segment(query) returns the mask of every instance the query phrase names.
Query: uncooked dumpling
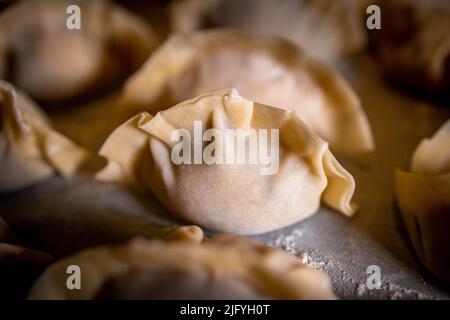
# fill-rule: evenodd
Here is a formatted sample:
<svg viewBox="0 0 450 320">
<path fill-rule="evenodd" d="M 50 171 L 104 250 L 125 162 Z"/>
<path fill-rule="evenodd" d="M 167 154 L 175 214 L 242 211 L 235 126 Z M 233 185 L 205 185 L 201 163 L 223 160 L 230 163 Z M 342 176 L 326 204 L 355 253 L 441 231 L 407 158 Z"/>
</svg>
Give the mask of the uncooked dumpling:
<svg viewBox="0 0 450 320">
<path fill-rule="evenodd" d="M 22 1 L 6 9 L 0 15 L 0 77 L 8 80 L 35 98 L 41 100 L 53 101 L 79 97 L 104 89 L 122 79 L 137 68 L 147 57 L 156 44 L 155 36 L 146 24 L 138 17 L 107 1 L 99 0 L 46 0 L 36 1 Z M 80 6 L 81 21 L 80 29 L 69 30 L 65 25 L 72 12 L 66 14 L 66 10 L 71 4 Z"/>
<path fill-rule="evenodd" d="M 11 84 L 0 80 L 0 192 L 10 191 L 25 187 L 54 174 L 56 172 L 64 176 L 72 176 L 86 158 L 86 152 L 62 135 L 52 129 L 46 117 L 35 103 L 23 94 L 17 92 Z"/>
<path fill-rule="evenodd" d="M 411 168 L 412 173 L 396 170 L 396 195 L 398 204 L 404 220 L 411 240 L 416 252 L 423 263 L 429 270 L 450 284 L 450 232 L 450 120 L 448 120 L 431 139 L 425 139 L 420 143 L 413 156 Z"/>
<path fill-rule="evenodd" d="M 129 184 L 147 192 L 152 191 L 169 210 L 185 220 L 211 230 L 241 234 L 257 234 L 284 227 L 308 217 L 318 210 L 321 198 L 326 204 L 348 216 L 353 215 L 355 208 L 350 202 L 355 188 L 354 179 L 338 162 L 329 150 L 327 143 L 316 135 L 292 112 L 251 102 L 241 97 L 235 89 L 209 92 L 158 113 L 155 117 L 145 112 L 139 113 L 119 127 L 111 134 L 99 152 L 108 162 L 107 166 L 97 174 L 98 179 Z M 188 144 L 198 151 L 198 138 L 215 130 L 223 134 L 232 129 L 239 130 L 244 134 L 242 138 L 246 146 L 257 144 L 258 151 L 268 156 L 267 161 L 252 161 L 248 146 L 242 154 L 238 150 L 239 144 L 228 138 L 209 137 L 210 144 L 203 152 L 208 149 L 217 158 L 189 163 L 196 151 L 178 150 L 179 143 L 172 141 L 173 135 L 182 131 L 194 136 Z M 187 161 L 174 160 L 174 153 L 186 155 Z M 265 131 L 267 140 L 255 139 L 256 135 Z M 279 158 L 275 151 L 279 141 Z M 244 161 L 238 162 L 238 156 L 244 156 Z M 235 161 L 223 160 L 229 157 Z M 279 139 L 274 135 L 278 131 Z"/>
<path fill-rule="evenodd" d="M 358 97 L 344 80 L 329 67 L 304 55 L 298 48 L 284 41 L 268 38 L 253 37 L 229 30 L 206 31 L 188 35 L 174 35 L 152 55 L 142 68 L 131 77 L 125 84 L 122 100 L 122 106 L 126 115 L 130 116 L 144 110 L 154 114 L 178 103 L 209 91 L 233 87 L 237 88 L 242 95 L 256 102 L 292 110 L 309 126 L 323 138 L 329 142 L 333 152 L 346 153 L 369 151 L 375 148 L 369 124 Z"/>
<path fill-rule="evenodd" d="M 429 93 L 439 93 L 449 97 L 450 93 L 450 2 L 446 0 L 405 0 L 387 1 L 377 1 L 381 8 L 382 20 L 382 29 L 370 31 L 371 48 L 374 48 L 375 54 L 382 68 L 388 77 L 404 87 L 411 88 L 415 91 L 425 91 Z"/>
<path fill-rule="evenodd" d="M 174 2 L 170 9 L 172 29 L 177 32 L 191 32 L 198 29 L 218 27 L 228 27 L 247 32 L 254 35 L 262 35 L 282 37 L 295 43 L 312 56 L 328 61 L 333 61 L 343 56 L 363 49 L 366 44 L 364 17 L 365 10 L 370 1 L 365 0 L 246 0 L 184 0 Z"/>
<path fill-rule="evenodd" d="M 99 247 L 86 250 L 56 263 L 49 267 L 37 281 L 29 294 L 29 299 L 335 299 L 329 279 L 322 271 L 311 269 L 302 264 L 298 258 L 278 249 L 274 249 L 256 241 L 229 235 L 220 235 L 211 239 L 171 242 L 135 240 L 127 245 L 119 247 Z M 78 265 L 82 273 L 82 290 L 68 290 L 66 286 L 67 275 L 66 270 L 68 265 Z"/>
</svg>

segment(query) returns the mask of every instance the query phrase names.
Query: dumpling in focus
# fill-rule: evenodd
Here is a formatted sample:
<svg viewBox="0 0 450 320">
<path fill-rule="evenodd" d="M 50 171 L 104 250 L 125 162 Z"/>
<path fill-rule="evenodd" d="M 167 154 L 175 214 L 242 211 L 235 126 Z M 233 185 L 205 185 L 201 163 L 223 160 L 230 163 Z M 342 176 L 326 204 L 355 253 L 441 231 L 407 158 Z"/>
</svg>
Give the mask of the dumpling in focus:
<svg viewBox="0 0 450 320">
<path fill-rule="evenodd" d="M 329 206 L 349 216 L 354 213 L 355 207 L 350 203 L 355 187 L 354 179 L 338 162 L 329 150 L 327 143 L 311 131 L 293 112 L 252 102 L 241 97 L 234 88 L 208 93 L 184 102 L 164 111 L 159 112 L 155 117 L 145 112 L 140 113 L 117 128 L 109 137 L 99 152 L 108 162 L 107 166 L 96 175 L 100 180 L 124 183 L 154 194 L 172 212 L 185 220 L 211 230 L 241 234 L 254 234 L 266 232 L 286 226 L 306 218 L 318 210 L 321 198 Z M 181 151 L 180 144 L 178 134 L 183 134 L 182 142 L 189 146 Z M 241 136 L 232 136 L 240 132 Z M 205 149 L 198 153 L 199 148 Z"/>
<path fill-rule="evenodd" d="M 382 29 L 370 31 L 370 40 L 376 56 L 382 68 L 388 77 L 398 84 L 412 89 L 450 96 L 450 2 L 446 0 L 399 0 L 395 1 L 379 1 L 382 17 Z"/>
<path fill-rule="evenodd" d="M 29 295 L 29 299 L 335 299 L 329 279 L 322 271 L 308 268 L 296 257 L 253 240 L 229 235 L 220 235 L 208 240 L 197 240 L 171 242 L 135 240 L 128 244 L 120 247 L 99 247 L 86 250 L 51 265 L 36 282 Z M 83 277 L 82 290 L 68 290 L 66 286 L 67 273 L 66 268 L 70 265 L 77 265 L 81 268 Z"/>
<path fill-rule="evenodd" d="M 11 84 L 0 80 L 0 192 L 10 191 L 22 188 L 37 182 L 57 172 L 64 176 L 71 176 L 86 159 L 87 153 L 68 139 L 51 128 L 49 121 L 36 104 L 23 94 L 17 92 Z"/>
<path fill-rule="evenodd" d="M 138 17 L 107 1 L 99 0 L 42 0 L 40 1 L 23 1 L 4 10 L 0 15 L 0 77 L 8 80 L 36 99 L 49 101 L 62 100 L 91 94 L 115 84 L 137 68 L 147 57 L 156 44 L 155 36 L 146 24 Z M 81 17 L 80 29 L 67 29 L 66 22 L 73 12 L 65 12 L 70 5 L 79 5 Z"/>
<path fill-rule="evenodd" d="M 144 110 L 154 114 L 178 103 L 209 91 L 235 87 L 246 97 L 256 102 L 292 110 L 309 126 L 323 138 L 329 142 L 333 151 L 343 153 L 369 151 L 375 148 L 369 124 L 358 98 L 346 81 L 329 67 L 304 55 L 298 48 L 284 41 L 271 38 L 254 37 L 228 30 L 198 32 L 194 34 L 173 36 L 152 55 L 142 68 L 131 77 L 125 84 L 122 100 L 122 104 L 126 114 L 130 116 Z"/>
<path fill-rule="evenodd" d="M 369 1 L 365 0 L 248 0 L 182 0 L 174 2 L 171 8 L 170 14 L 172 29 L 177 32 L 191 32 L 198 29 L 221 27 L 228 27 L 247 32 L 254 35 L 261 35 L 282 37 L 295 43 L 314 57 L 329 61 L 335 60 L 342 56 L 358 51 L 364 48 L 366 44 L 366 38 L 363 19 L 366 5 Z"/>
<path fill-rule="evenodd" d="M 424 139 L 417 148 L 412 158 L 411 173 L 397 170 L 395 176 L 395 185 L 397 201 L 408 231 L 411 240 L 415 250 L 423 264 L 433 273 L 447 282 L 450 283 L 450 228 L 450 120 L 448 120 L 431 139 Z"/>
</svg>

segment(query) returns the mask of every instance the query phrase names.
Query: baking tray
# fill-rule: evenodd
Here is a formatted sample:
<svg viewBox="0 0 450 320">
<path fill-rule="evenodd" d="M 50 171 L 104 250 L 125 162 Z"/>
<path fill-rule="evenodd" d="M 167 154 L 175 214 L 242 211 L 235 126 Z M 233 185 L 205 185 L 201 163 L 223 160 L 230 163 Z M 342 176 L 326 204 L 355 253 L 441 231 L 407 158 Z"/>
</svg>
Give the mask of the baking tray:
<svg viewBox="0 0 450 320">
<path fill-rule="evenodd" d="M 338 64 L 337 68 L 347 79 L 362 99 L 363 105 L 371 124 L 376 144 L 376 152 L 348 158 L 339 157 L 340 162 L 355 176 L 357 186 L 355 198 L 361 208 L 356 216 L 350 219 L 324 207 L 310 218 L 284 229 L 254 237 L 271 245 L 280 247 L 297 255 L 310 266 L 325 271 L 331 278 L 334 290 L 338 297 L 344 299 L 450 299 L 450 288 L 446 287 L 421 267 L 409 243 L 400 217 L 395 205 L 393 189 L 393 173 L 395 168 L 407 169 L 414 149 L 422 138 L 432 135 L 450 116 L 450 107 L 439 105 L 397 91 L 384 82 L 379 72 L 368 54 L 361 54 Z M 121 221 L 124 225 L 119 241 L 132 237 L 125 225 L 138 225 L 136 234 L 145 236 L 155 223 L 167 225 L 176 223 L 165 218 L 165 209 L 151 197 L 144 197 L 121 186 L 97 182 L 86 175 L 70 180 L 64 180 L 58 177 L 48 179 L 39 184 L 16 193 L 0 196 L 0 215 L 22 236 L 39 249 L 48 250 L 49 246 L 58 254 L 66 254 L 86 246 L 86 238 L 90 237 L 110 219 Z M 113 104 L 118 94 L 114 94 L 100 101 L 52 115 L 56 128 L 84 145 L 97 150 L 111 130 L 114 120 Z M 381 288 L 369 289 L 366 284 L 369 274 L 367 268 L 372 265 L 379 266 L 381 274 Z M 117 238 L 110 239 L 101 236 L 91 244 L 117 242 Z M 44 224 L 53 228 L 43 241 L 40 229 Z M 65 214 L 74 217 L 70 225 L 63 218 Z M 69 240 L 58 245 L 60 235 Z"/>
</svg>

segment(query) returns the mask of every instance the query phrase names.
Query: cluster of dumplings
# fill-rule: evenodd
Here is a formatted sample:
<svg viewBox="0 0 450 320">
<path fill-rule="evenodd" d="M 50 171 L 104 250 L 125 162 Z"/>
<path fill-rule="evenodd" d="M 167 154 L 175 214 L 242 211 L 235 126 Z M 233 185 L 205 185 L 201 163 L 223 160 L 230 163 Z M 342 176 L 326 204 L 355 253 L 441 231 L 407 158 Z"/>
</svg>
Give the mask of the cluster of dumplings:
<svg viewBox="0 0 450 320">
<path fill-rule="evenodd" d="M 277 38 L 250 36 L 233 30 L 212 30 L 195 32 L 190 34 L 175 34 L 159 47 L 142 67 L 125 82 L 122 97 L 123 110 L 131 114 L 144 110 L 152 114 L 209 91 L 233 87 L 237 89 L 244 97 L 256 102 L 293 111 L 317 134 L 330 143 L 333 150 L 342 154 L 371 151 L 375 147 L 369 124 L 358 97 L 342 77 L 325 64 L 308 56 L 292 43 Z"/>
<path fill-rule="evenodd" d="M 317 1 L 285 1 L 273 15 L 273 24 L 262 20 L 273 1 L 249 1 L 244 8 L 253 14 L 246 20 L 235 14 L 238 1 L 179 1 L 171 7 L 172 28 L 177 31 L 159 46 L 156 34 L 139 17 L 107 1 L 66 1 L 21 1 L 0 13 L 0 169 L 0 193 L 13 192 L 37 183 L 54 174 L 67 178 L 77 174 L 86 174 L 81 168 L 95 156 L 106 160 L 106 165 L 94 174 L 96 180 L 130 186 L 148 197 L 156 197 L 170 216 L 193 226 L 175 228 L 126 226 L 127 222 L 116 220 L 104 224 L 97 236 L 116 241 L 90 241 L 63 254 L 50 248 L 53 258 L 33 253 L 39 267 L 56 259 L 33 285 L 27 297 L 35 299 L 226 298 L 335 299 L 326 273 L 306 267 L 293 255 L 236 235 L 254 235 L 282 228 L 305 219 L 318 211 L 321 202 L 350 218 L 358 208 L 352 200 L 356 181 L 334 156 L 374 151 L 375 146 L 369 122 L 358 97 L 346 81 L 322 60 L 332 61 L 361 47 L 366 39 L 359 34 L 347 34 L 363 1 Z M 416 249 L 426 265 L 437 274 L 448 280 L 449 264 L 441 261 L 434 252 L 450 241 L 423 231 L 448 218 L 449 158 L 430 157 L 448 147 L 450 128 L 447 123 L 431 141 L 422 143 L 414 155 L 412 173 L 396 172 L 397 198 Z M 193 133 L 196 121 L 203 123 L 202 130 L 253 129 L 279 129 L 279 170 L 274 176 L 260 175 L 261 164 L 175 164 L 171 159 L 173 131 L 181 129 Z M 111 89 L 126 78 L 117 105 L 122 123 L 112 131 L 97 154 L 84 148 L 53 129 L 51 122 L 35 101 L 61 105 Z M 282 26 L 284 13 L 316 12 L 325 8 L 331 11 L 329 21 L 346 21 L 337 31 L 345 42 L 315 43 L 308 51 L 297 46 L 311 40 L 303 25 Z M 74 3 L 80 6 L 83 17 L 81 30 L 68 30 L 65 26 L 65 7 Z M 83 290 L 67 290 L 67 265 L 80 265 L 85 281 Z M 8 253 L 7 238 L 0 233 L 0 257 Z M 210 231 L 230 233 L 207 238 L 200 227 Z M 225 149 L 230 140 L 213 141 L 215 147 Z M 421 243 L 416 242 L 417 222 L 422 229 Z M 229 27 L 224 29 L 199 30 L 211 26 Z M 326 33 L 333 28 L 325 24 L 320 32 Z M 64 226 L 79 223 L 66 218 Z M 271 27 L 271 32 L 260 28 L 261 23 Z M 61 242 L 71 242 L 67 232 Z M 288 35 L 284 40 L 273 36 Z M 217 15 L 222 10 L 228 14 Z"/>
</svg>

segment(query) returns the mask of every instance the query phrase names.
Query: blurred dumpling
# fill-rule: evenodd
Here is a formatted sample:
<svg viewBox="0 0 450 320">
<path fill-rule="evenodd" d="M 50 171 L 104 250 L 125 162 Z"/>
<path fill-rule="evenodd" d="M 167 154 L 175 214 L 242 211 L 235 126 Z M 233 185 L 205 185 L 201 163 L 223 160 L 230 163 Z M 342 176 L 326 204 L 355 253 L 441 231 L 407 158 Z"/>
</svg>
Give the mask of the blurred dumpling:
<svg viewBox="0 0 450 320">
<path fill-rule="evenodd" d="M 43 252 L 23 247 L 23 243 L 13 231 L 9 227 L 1 217 L 0 219 L 0 298 L 5 299 L 23 299 L 34 281 L 43 270 L 53 259 L 51 256 Z"/>
<path fill-rule="evenodd" d="M 220 91 L 214 91 L 186 101 L 159 113 L 155 117 L 145 112 L 140 113 L 117 128 L 109 137 L 99 152 L 108 162 L 107 166 L 96 175 L 100 180 L 124 183 L 155 194 L 162 203 L 179 217 L 210 230 L 242 234 L 254 234 L 266 232 L 286 226 L 306 218 L 318 210 L 321 198 L 328 205 L 350 217 L 356 210 L 351 201 L 355 186 L 354 179 L 338 162 L 329 150 L 327 143 L 316 135 L 297 118 L 293 112 L 252 102 L 241 97 L 234 88 Z M 197 149 L 198 138 L 214 131 L 225 134 L 230 130 L 240 130 L 244 135 L 241 140 L 248 145 L 257 144 L 259 155 L 266 153 L 264 149 L 270 150 L 269 161 L 252 161 L 248 146 L 240 153 L 235 139 L 210 137 L 209 149 L 216 159 L 210 162 L 204 159 L 196 162 L 194 153 L 194 163 L 174 161 L 173 155 L 178 144 L 172 140 L 174 134 L 181 132 L 195 136 L 187 143 Z M 221 164 L 219 156 L 236 160 L 236 154 L 245 158 L 243 162 L 233 161 Z M 266 140 L 254 140 L 257 134 L 266 131 Z M 271 135 L 279 131 L 279 139 Z M 183 155 L 188 153 L 183 149 Z M 189 152 L 188 160 L 192 158 Z"/>
<path fill-rule="evenodd" d="M 448 249 L 450 245 L 450 126 L 449 119 L 432 138 L 423 140 L 417 148 L 412 158 L 411 173 L 397 170 L 395 177 L 395 186 L 397 201 L 408 231 L 410 238 L 415 250 L 423 264 L 432 272 L 450 284 L 450 253 Z"/>
<path fill-rule="evenodd" d="M 0 217 L 0 242 L 9 243 L 19 243 L 20 241 L 19 239 L 4 220 Z"/>
<path fill-rule="evenodd" d="M 62 100 L 91 94 L 115 84 L 137 68 L 147 57 L 156 44 L 155 36 L 146 24 L 138 17 L 107 1 L 99 0 L 43 0 L 39 1 L 23 1 L 4 10 L 0 15 L 0 73 L 0 77 L 8 80 L 36 99 L 49 101 Z M 65 11 L 71 5 L 79 5 L 81 15 L 81 28 L 70 30 L 66 27 L 66 19 L 71 15 Z M 4 42 L 2 54 L 2 41 Z"/>
<path fill-rule="evenodd" d="M 363 19 L 366 5 L 369 1 L 364 0 L 247 0 L 183 0 L 174 2 L 170 9 L 171 26 L 175 32 L 191 32 L 199 29 L 219 27 L 228 27 L 247 32 L 254 35 L 262 35 L 282 37 L 298 45 L 309 54 L 326 61 L 333 61 L 344 55 L 363 49 L 366 44 L 366 38 Z"/>
<path fill-rule="evenodd" d="M 0 79 L 2 79 L 6 78 L 7 70 L 7 53 L 6 36 L 0 32 Z"/>
<path fill-rule="evenodd" d="M 86 250 L 51 265 L 36 282 L 29 295 L 29 299 L 335 299 L 329 279 L 322 271 L 308 268 L 296 257 L 253 240 L 229 235 L 220 235 L 211 239 L 171 242 L 135 240 L 128 244 L 120 247 L 99 247 Z M 66 268 L 70 265 L 78 265 L 82 272 L 82 290 L 68 290 L 66 286 L 67 273 Z"/>
<path fill-rule="evenodd" d="M 255 37 L 228 30 L 202 31 L 188 35 L 175 35 L 169 38 L 126 83 L 123 91 L 122 106 L 127 117 L 145 110 L 153 114 L 186 100 L 209 91 L 233 87 L 253 101 L 294 111 L 309 126 L 323 138 L 329 142 L 332 150 L 339 153 L 349 153 L 373 150 L 374 146 L 371 130 L 366 116 L 358 98 L 346 81 L 329 67 L 304 55 L 299 49 L 287 42 L 271 38 Z"/>
<path fill-rule="evenodd" d="M 0 80 L 0 192 L 10 191 L 22 188 L 37 182 L 57 172 L 64 176 L 71 176 L 86 158 L 86 152 L 62 135 L 52 129 L 48 120 L 36 104 L 23 94 L 17 92 L 11 84 Z"/>
<path fill-rule="evenodd" d="M 370 31 L 370 40 L 376 56 L 382 68 L 388 77 L 398 84 L 416 90 L 434 93 L 441 93 L 450 97 L 450 2 L 446 0 L 431 0 L 427 1 L 417 0 L 399 0 L 395 1 L 377 1 L 381 8 L 382 22 L 382 29 Z"/>
</svg>

